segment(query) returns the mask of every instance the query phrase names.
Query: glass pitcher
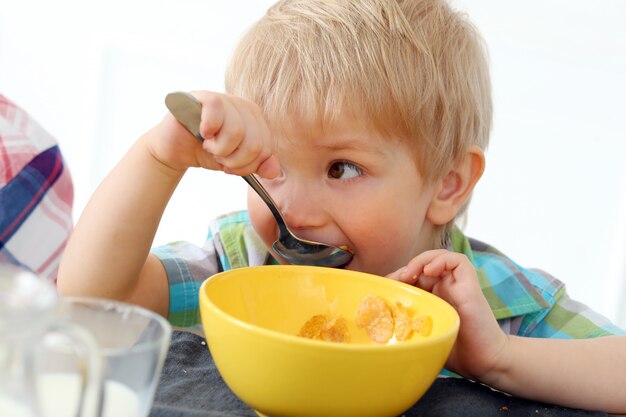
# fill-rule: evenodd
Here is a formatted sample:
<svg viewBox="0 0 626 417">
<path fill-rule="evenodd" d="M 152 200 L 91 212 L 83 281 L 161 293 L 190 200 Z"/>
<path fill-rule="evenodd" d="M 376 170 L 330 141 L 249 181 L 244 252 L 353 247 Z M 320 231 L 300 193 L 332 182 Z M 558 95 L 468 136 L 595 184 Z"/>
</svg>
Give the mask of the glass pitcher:
<svg viewBox="0 0 626 417">
<path fill-rule="evenodd" d="M 102 417 L 148 417 L 169 344 L 172 330 L 166 319 L 156 313 L 139 306 L 103 298 L 83 297 L 61 297 L 58 307 L 58 315 L 89 331 L 100 347 L 100 353 L 104 363 L 104 377 Z M 45 407 L 44 417 L 74 417 L 73 408 L 67 406 L 76 404 L 78 379 L 76 357 L 64 348 L 75 345 L 63 337 L 56 335 L 55 340 L 47 340 L 46 351 L 42 356 L 44 364 L 38 370 L 41 399 Z"/>
<path fill-rule="evenodd" d="M 45 338 L 52 334 L 61 334 L 72 339 L 75 353 L 81 364 L 81 382 L 76 408 L 76 416 L 100 416 L 102 408 L 103 363 L 98 346 L 89 332 L 57 315 L 57 293 L 53 284 L 17 267 L 0 263 L 0 416 L 23 417 L 39 417 L 43 415 L 37 381 L 37 374 Z"/>
</svg>

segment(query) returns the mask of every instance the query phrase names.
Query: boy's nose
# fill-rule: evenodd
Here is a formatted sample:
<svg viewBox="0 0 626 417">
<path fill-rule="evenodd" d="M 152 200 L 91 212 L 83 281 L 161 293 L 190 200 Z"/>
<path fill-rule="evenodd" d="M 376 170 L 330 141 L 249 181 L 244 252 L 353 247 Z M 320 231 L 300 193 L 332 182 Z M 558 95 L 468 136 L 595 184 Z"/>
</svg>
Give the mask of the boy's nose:
<svg viewBox="0 0 626 417">
<path fill-rule="evenodd" d="M 315 193 L 311 187 L 307 187 L 300 185 L 291 185 L 281 189 L 274 198 L 279 210 L 290 229 L 294 230 L 303 229 L 319 226 L 322 224 L 323 216 L 322 202 L 319 193 Z"/>
</svg>

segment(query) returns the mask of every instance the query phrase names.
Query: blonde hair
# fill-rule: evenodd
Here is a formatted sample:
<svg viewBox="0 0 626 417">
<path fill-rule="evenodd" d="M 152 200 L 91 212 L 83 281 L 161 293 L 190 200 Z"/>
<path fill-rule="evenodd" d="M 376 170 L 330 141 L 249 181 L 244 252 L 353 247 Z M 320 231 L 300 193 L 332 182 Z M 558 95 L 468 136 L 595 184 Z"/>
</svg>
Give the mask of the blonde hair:
<svg viewBox="0 0 626 417">
<path fill-rule="evenodd" d="M 470 144 L 486 149 L 491 125 L 492 103 L 486 51 L 481 37 L 463 15 L 455 11 L 443 0 L 282 0 L 270 8 L 265 16 L 242 38 L 231 59 L 226 76 L 226 91 L 247 98 L 259 104 L 273 128 L 279 128 L 288 117 L 297 117 L 298 122 L 318 123 L 324 126 L 338 116 L 349 114 L 361 117 L 382 134 L 409 144 L 421 174 L 428 180 L 437 180 L 445 175 L 451 164 L 464 155 Z"/>
</svg>

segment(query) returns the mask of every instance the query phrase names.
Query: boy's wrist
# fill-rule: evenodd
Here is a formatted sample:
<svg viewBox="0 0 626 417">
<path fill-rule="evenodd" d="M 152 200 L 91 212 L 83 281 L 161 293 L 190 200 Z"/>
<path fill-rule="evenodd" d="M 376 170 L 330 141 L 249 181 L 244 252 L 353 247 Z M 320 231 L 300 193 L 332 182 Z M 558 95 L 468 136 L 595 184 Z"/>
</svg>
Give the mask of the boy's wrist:
<svg viewBox="0 0 626 417">
<path fill-rule="evenodd" d="M 501 346 L 491 368 L 478 379 L 485 384 L 494 388 L 502 388 L 508 386 L 506 381 L 510 379 L 510 375 L 513 369 L 515 357 L 515 346 L 517 342 L 517 337 L 505 334 L 502 334 L 503 337 Z"/>
<path fill-rule="evenodd" d="M 142 136 L 136 145 L 140 148 L 141 152 L 145 154 L 150 162 L 150 165 L 162 175 L 174 179 L 179 179 L 186 171 L 188 167 L 178 162 L 168 161 L 163 156 L 163 148 L 168 146 L 162 144 L 165 142 L 164 138 L 160 137 L 160 132 L 158 128 L 154 128 Z"/>
</svg>

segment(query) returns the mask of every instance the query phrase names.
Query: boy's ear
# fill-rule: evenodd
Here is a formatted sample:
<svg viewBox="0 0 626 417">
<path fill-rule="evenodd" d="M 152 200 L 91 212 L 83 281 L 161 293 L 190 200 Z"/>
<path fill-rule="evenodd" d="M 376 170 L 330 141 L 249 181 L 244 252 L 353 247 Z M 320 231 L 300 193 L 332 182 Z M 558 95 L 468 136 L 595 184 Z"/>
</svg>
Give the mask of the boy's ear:
<svg viewBox="0 0 626 417">
<path fill-rule="evenodd" d="M 427 219 L 432 223 L 436 225 L 445 225 L 456 217 L 459 211 L 468 200 L 477 182 L 483 174 L 485 166 L 485 160 L 483 151 L 473 144 L 464 157 L 454 164 L 448 173 L 441 179 L 437 183 L 433 199 L 427 211 Z"/>
</svg>

